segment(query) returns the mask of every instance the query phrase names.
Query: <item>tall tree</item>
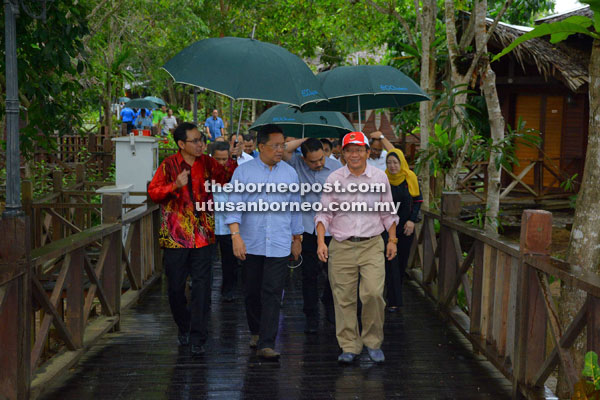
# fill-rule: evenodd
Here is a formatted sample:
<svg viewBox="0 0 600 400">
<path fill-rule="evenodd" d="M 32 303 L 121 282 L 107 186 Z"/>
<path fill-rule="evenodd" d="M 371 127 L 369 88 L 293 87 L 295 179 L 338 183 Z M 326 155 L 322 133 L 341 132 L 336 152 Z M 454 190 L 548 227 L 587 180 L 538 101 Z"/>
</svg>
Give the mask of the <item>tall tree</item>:
<svg viewBox="0 0 600 400">
<path fill-rule="evenodd" d="M 411 26 L 401 11 L 400 6 L 395 0 L 387 2 L 387 4 L 381 4 L 373 0 L 365 0 L 366 3 L 381 13 L 393 16 L 402 28 L 408 40 L 408 45 L 414 49 L 420 49 L 420 87 L 433 98 L 436 80 L 436 55 L 434 41 L 437 16 L 437 4 L 435 0 L 423 0 L 414 2 L 415 24 Z M 429 144 L 429 137 L 434 125 L 433 111 L 432 102 L 420 102 L 419 107 L 420 149 L 426 151 Z M 430 193 L 430 172 L 428 163 L 424 163 L 419 173 L 422 195 L 425 200 L 423 209 L 428 209 Z M 420 43 L 416 42 L 420 39 Z"/>
<path fill-rule="evenodd" d="M 600 122 L 597 117 L 600 113 L 600 3 L 596 0 L 582 0 L 589 5 L 594 12 L 594 20 L 581 16 L 574 16 L 559 22 L 539 25 L 533 30 L 523 35 L 512 43 L 499 54 L 494 57 L 495 60 L 510 52 L 519 44 L 527 40 L 550 35 L 550 41 L 554 43 L 564 40 L 573 34 L 577 33 L 593 37 L 589 66 L 589 118 L 588 141 L 583 175 L 580 190 L 578 194 L 573 225 L 568 247 L 566 261 L 572 265 L 575 270 L 580 269 L 591 271 L 595 273 L 600 273 L 600 203 L 599 199 L 600 177 Z M 561 296 L 559 304 L 559 316 L 562 322 L 563 326 L 573 319 L 585 300 L 585 292 L 561 282 Z M 577 356 L 576 365 L 583 365 L 583 355 L 585 347 L 585 341 L 580 337 L 574 345 Z M 561 383 L 559 395 L 573 390 Z M 564 383 L 564 379 L 559 380 Z"/>
</svg>

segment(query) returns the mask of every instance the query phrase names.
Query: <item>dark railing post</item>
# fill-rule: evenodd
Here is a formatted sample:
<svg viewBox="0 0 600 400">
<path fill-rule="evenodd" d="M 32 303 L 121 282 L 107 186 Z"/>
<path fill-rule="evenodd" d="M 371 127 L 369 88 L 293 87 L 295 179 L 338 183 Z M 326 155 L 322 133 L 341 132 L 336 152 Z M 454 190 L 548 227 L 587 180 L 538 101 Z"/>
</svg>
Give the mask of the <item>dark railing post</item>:
<svg viewBox="0 0 600 400">
<path fill-rule="evenodd" d="M 540 288 L 536 269 L 521 262 L 517 284 L 517 305 L 515 322 L 515 345 L 513 393 L 516 397 L 519 393 L 519 385 L 525 385 L 531 390 L 535 375 L 545 360 L 547 318 L 543 295 Z M 538 210 L 525 210 L 522 215 L 520 239 L 520 249 L 521 257 L 527 254 L 531 254 L 549 256 L 550 248 L 552 233 L 552 214 L 546 211 Z"/>
<path fill-rule="evenodd" d="M 115 315 L 120 314 L 121 284 L 122 286 L 122 229 L 111 234 L 111 242 L 103 271 L 103 283 L 108 302 L 114 312 Z M 102 195 L 102 223 L 115 223 L 122 220 L 122 195 L 117 193 L 111 193 Z M 114 329 L 119 331 L 119 324 L 117 324 Z"/>
<path fill-rule="evenodd" d="M 445 227 L 443 223 L 445 219 L 457 218 L 460 213 L 461 203 L 460 194 L 457 192 L 442 192 L 442 204 L 441 221 L 439 241 L 439 260 L 438 283 L 438 301 L 443 301 L 449 294 L 448 292 L 452 289 L 454 282 L 457 277 L 458 267 L 456 256 L 456 252 L 454 248 L 453 233 L 452 229 Z"/>
<path fill-rule="evenodd" d="M 52 175 L 53 181 L 53 192 L 59 194 L 54 202 L 61 203 L 65 197 L 62 195 L 63 187 L 63 170 L 55 170 Z M 52 219 L 52 240 L 59 240 L 66 236 L 63 233 L 64 229 L 62 224 L 57 218 L 53 216 Z M 61 212 L 57 208 L 56 212 Z"/>
<path fill-rule="evenodd" d="M 152 224 L 151 228 L 152 242 L 152 252 L 154 260 L 154 264 L 155 272 L 162 272 L 162 264 L 161 251 L 159 241 L 159 236 L 161 221 L 161 211 L 160 207 L 152 213 Z M 148 194 L 147 201 L 148 207 L 155 205 L 155 204 Z"/>
<path fill-rule="evenodd" d="M 30 243 L 29 216 L 5 218 L 0 219 L 0 231 L 8 240 L 0 241 L 0 388 L 0 398 L 15 399 L 28 399 L 30 388 L 31 324 L 32 319 L 31 304 L 30 276 L 31 272 L 30 259 Z"/>
</svg>

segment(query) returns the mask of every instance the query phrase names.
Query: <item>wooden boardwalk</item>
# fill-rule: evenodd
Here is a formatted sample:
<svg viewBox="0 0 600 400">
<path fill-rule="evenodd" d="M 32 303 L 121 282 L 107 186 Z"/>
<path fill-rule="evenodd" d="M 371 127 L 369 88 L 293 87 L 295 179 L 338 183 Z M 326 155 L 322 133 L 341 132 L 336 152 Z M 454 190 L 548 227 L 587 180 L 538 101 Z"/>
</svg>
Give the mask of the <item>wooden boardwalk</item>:
<svg viewBox="0 0 600 400">
<path fill-rule="evenodd" d="M 123 314 L 120 332 L 106 335 L 87 353 L 75 369 L 44 394 L 43 399 L 199 399 L 208 398 L 231 399 L 465 399 L 502 399 L 510 397 L 510 383 L 482 357 L 473 354 L 467 341 L 438 317 L 432 305 L 412 282 L 405 283 L 404 306 L 401 312 L 386 315 L 384 350 L 387 360 L 384 365 L 374 365 L 364 350 L 360 361 L 351 366 L 339 366 L 336 361 L 339 352 L 333 326 L 322 320 L 319 335 L 303 334 L 304 321 L 299 270 L 293 272 L 286 288 L 276 349 L 282 352 L 280 363 L 263 363 L 248 346 L 249 335 L 242 298 L 230 303 L 222 303 L 218 292 L 220 268 L 215 266 L 212 314 L 210 324 L 211 334 L 204 357 L 192 358 L 187 347 L 178 347 L 175 326 L 170 315 L 164 279 L 151 289 L 141 302 Z"/>
</svg>

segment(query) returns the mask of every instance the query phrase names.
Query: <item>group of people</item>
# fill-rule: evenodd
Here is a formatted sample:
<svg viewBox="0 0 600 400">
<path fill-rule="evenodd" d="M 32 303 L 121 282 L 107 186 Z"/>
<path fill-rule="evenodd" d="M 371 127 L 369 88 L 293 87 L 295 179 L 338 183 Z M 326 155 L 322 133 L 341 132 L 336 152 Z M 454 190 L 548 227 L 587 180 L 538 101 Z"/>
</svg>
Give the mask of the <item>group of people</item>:
<svg viewBox="0 0 600 400">
<path fill-rule="evenodd" d="M 208 335 L 208 320 L 212 277 L 211 264 L 215 246 L 219 245 L 223 274 L 222 301 L 233 301 L 237 267 L 241 263 L 246 315 L 250 332 L 249 343 L 261 358 L 275 360 L 281 356 L 275 349 L 282 295 L 290 257 L 297 259 L 302 256 L 302 287 L 307 334 L 316 334 L 319 329 L 319 297 L 323 304 L 327 319 L 335 324 L 337 341 L 342 351 L 338 358 L 339 363 L 352 363 L 366 345 L 370 359 L 382 363 L 386 357 L 381 349 L 386 306 L 391 313 L 402 305 L 402 279 L 422 200 L 416 176 L 409 168 L 403 154 L 378 132 L 371 134 L 371 139 L 361 132 L 348 133 L 339 141 L 320 140 L 315 138 L 286 140 L 279 125 L 266 125 L 259 130 L 255 141 L 251 135 L 233 135 L 226 142 L 224 129 L 213 119 L 219 115 L 213 112 L 211 124 L 205 124 L 206 135 L 216 134 L 207 155 L 206 136 L 192 123 L 180 123 L 172 133 L 180 151 L 162 161 L 147 190 L 152 200 L 161 205 L 160 245 L 164 248 L 164 267 L 168 282 L 168 297 L 181 345 L 189 345 L 192 355 L 202 355 Z M 232 182 L 250 185 L 334 185 L 336 191 L 300 193 L 296 191 L 234 191 L 230 193 L 209 188 L 206 182 L 222 185 Z M 320 203 L 321 208 L 270 210 L 263 212 L 236 207 L 230 211 L 214 211 L 203 206 L 215 202 L 238 204 L 313 204 Z M 383 192 L 358 192 L 345 189 L 365 183 L 380 184 Z M 340 203 L 365 203 L 371 211 L 340 210 Z M 374 211 L 377 203 L 395 203 L 400 205 L 396 213 L 381 209 Z M 192 279 L 189 305 L 184 293 L 188 276 Z M 324 291 L 320 295 L 318 282 L 321 276 L 325 277 Z M 357 313 L 359 298 L 362 305 L 359 325 Z"/>
<path fill-rule="evenodd" d="M 150 109 L 141 108 L 136 110 L 126 106 L 126 104 L 123 104 L 120 113 L 120 120 L 127 125 L 127 133 L 130 133 L 133 129 L 152 130 L 153 126 L 157 126 L 159 131 L 162 136 L 166 136 L 172 133 L 177 125 L 177 121 L 173 114 L 173 110 L 163 105 L 161 108 L 154 111 Z"/>
</svg>

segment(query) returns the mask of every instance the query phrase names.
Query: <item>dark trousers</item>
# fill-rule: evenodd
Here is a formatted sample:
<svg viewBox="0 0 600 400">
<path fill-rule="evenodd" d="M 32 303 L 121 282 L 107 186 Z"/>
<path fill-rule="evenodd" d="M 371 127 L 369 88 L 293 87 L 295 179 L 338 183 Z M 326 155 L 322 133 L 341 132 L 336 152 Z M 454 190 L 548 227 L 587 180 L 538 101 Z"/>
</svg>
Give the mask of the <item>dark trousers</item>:
<svg viewBox="0 0 600 400">
<path fill-rule="evenodd" d="M 233 253 L 231 235 L 215 235 L 220 249 L 221 256 L 222 278 L 221 294 L 230 294 L 235 289 L 236 281 L 236 271 L 238 267 L 237 260 Z"/>
<path fill-rule="evenodd" d="M 319 318 L 319 313 L 318 300 L 319 296 L 318 291 L 318 281 L 320 275 L 324 276 L 325 282 L 324 288 L 321 299 L 325 307 L 333 307 L 333 299 L 331 289 L 328 278 L 327 264 L 320 261 L 317 255 L 317 235 L 304 232 L 302 246 L 302 281 L 303 303 L 304 303 L 303 310 L 307 318 Z M 325 241 L 328 247 L 332 237 L 326 237 Z"/>
<path fill-rule="evenodd" d="M 267 348 L 274 348 L 276 338 L 278 331 L 280 310 L 282 293 L 288 271 L 288 257 L 269 257 L 247 254 L 243 266 L 243 278 L 245 290 L 245 304 L 249 328 L 252 335 L 259 335 L 258 349 Z"/>
<path fill-rule="evenodd" d="M 211 257 L 214 249 L 212 244 L 205 247 L 194 249 L 164 249 L 164 256 L 163 260 L 168 283 L 168 297 L 173 317 L 179 329 L 179 334 L 190 334 L 190 343 L 196 345 L 204 344 L 208 336 L 208 319 L 210 311 L 211 286 L 212 280 Z M 185 291 L 187 276 L 191 276 L 192 285 L 190 306 L 188 307 Z"/>
<path fill-rule="evenodd" d="M 388 261 L 386 257 L 385 265 L 386 273 L 385 279 L 386 293 L 386 302 L 388 307 L 397 307 L 403 305 L 402 296 L 402 288 L 403 280 L 407 265 L 411 246 L 414 237 L 414 233 L 407 237 L 403 232 L 403 227 L 397 227 L 397 234 L 398 241 L 397 246 L 397 256 Z M 385 231 L 382 235 L 387 248 L 388 235 Z"/>
</svg>

